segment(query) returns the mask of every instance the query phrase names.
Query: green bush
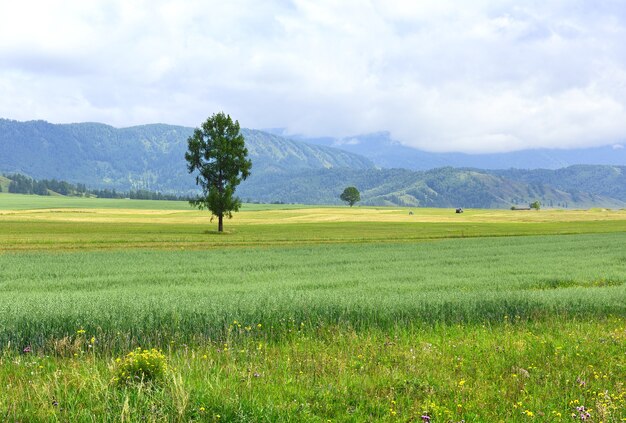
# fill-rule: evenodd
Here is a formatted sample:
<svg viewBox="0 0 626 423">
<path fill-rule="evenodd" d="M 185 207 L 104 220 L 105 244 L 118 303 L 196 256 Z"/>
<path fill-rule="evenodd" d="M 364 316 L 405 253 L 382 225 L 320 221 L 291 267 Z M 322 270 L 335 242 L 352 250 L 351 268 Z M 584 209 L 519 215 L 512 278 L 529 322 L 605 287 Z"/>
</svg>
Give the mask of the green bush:
<svg viewBox="0 0 626 423">
<path fill-rule="evenodd" d="M 139 348 L 130 352 L 123 358 L 116 359 L 117 364 L 113 381 L 120 385 L 125 385 L 133 383 L 150 382 L 156 382 L 164 378 L 167 370 L 167 365 L 166 358 L 162 352 L 156 349 L 146 349 Z"/>
</svg>

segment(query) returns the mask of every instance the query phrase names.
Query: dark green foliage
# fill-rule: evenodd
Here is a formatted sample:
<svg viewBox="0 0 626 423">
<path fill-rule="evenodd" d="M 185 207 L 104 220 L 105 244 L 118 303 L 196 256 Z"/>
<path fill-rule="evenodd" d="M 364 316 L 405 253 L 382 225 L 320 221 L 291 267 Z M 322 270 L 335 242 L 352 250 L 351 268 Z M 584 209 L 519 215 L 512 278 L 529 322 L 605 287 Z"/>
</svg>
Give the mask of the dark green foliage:
<svg viewBox="0 0 626 423">
<path fill-rule="evenodd" d="M 88 196 L 102 198 L 125 198 L 145 200 L 158 200 L 179 201 L 188 200 L 188 197 L 145 190 L 132 190 L 128 192 L 119 192 L 114 189 L 87 189 L 85 185 L 80 183 L 74 185 L 65 181 L 49 180 L 36 180 L 20 174 L 14 174 L 3 177 L 9 181 L 9 192 L 19 194 L 31 194 L 48 196 L 51 192 L 65 196 Z M 0 192 L 2 192 L 2 187 L 0 184 Z"/>
<path fill-rule="evenodd" d="M 188 151 L 185 156 L 189 173 L 197 172 L 196 183 L 202 190 L 202 195 L 189 203 L 202 209 L 207 208 L 214 215 L 218 217 L 218 231 L 223 232 L 223 216 L 232 217 L 232 212 L 238 211 L 241 205 L 240 199 L 234 196 L 236 187 L 249 176 L 252 163 L 248 158 L 248 151 L 245 146 L 245 138 L 241 135 L 238 121 L 233 121 L 230 116 L 221 112 L 211 116 L 202 124 L 201 128 L 196 128 L 193 135 L 188 140 Z"/>
<path fill-rule="evenodd" d="M 188 200 L 188 196 L 171 194 L 167 194 L 145 190 L 133 190 L 126 192 L 121 191 L 119 192 L 114 189 L 106 189 L 100 190 L 94 189 L 96 190 L 88 190 L 88 194 L 92 195 L 99 198 L 117 198 L 115 199 L 125 198 L 143 200 L 155 200 L 178 201 Z"/>
<path fill-rule="evenodd" d="M 85 186 L 82 184 L 73 185 L 64 181 L 57 181 L 56 179 L 48 180 L 36 180 L 20 174 L 14 174 L 5 176 L 10 180 L 8 192 L 12 193 L 25 194 L 50 195 L 50 191 L 63 195 L 81 195 L 85 194 L 86 190 Z"/>
<path fill-rule="evenodd" d="M 355 203 L 360 201 L 360 193 L 356 187 L 352 186 L 345 188 L 345 189 L 340 196 L 340 199 L 345 202 L 349 204 L 351 208 Z"/>
<path fill-rule="evenodd" d="M 537 200 L 529 204 L 529 207 L 538 211 L 541 207 L 541 203 Z"/>
</svg>

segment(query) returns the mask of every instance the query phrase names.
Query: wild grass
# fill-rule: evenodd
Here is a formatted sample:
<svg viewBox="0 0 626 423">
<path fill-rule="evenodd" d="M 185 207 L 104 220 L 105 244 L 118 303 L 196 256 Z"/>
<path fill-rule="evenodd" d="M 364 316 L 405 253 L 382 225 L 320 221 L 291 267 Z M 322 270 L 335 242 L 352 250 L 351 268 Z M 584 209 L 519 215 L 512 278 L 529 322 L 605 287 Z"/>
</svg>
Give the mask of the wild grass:
<svg viewBox="0 0 626 423">
<path fill-rule="evenodd" d="M 400 328 L 391 332 L 377 329 L 360 332 L 333 327 L 319 328 L 316 332 L 296 331 L 280 342 L 266 342 L 265 327 L 247 330 L 231 323 L 232 330 L 244 332 L 235 339 L 208 343 L 199 348 L 177 347 L 165 352 L 168 369 L 162 382 L 121 385 L 114 380 L 118 364 L 113 357 L 104 359 L 87 351 L 74 357 L 6 353 L 0 357 L 0 412 L 5 420 L 102 422 L 107 421 L 307 422 L 416 421 L 451 422 L 525 422 L 529 421 L 568 422 L 581 421 L 581 406 L 585 422 L 619 422 L 626 418 L 626 387 L 624 383 L 626 322 L 622 317 L 586 321 L 518 322 L 512 317 L 496 325 L 442 325 L 431 328 Z"/>
<path fill-rule="evenodd" d="M 223 337 L 230 321 L 237 320 L 250 325 L 263 323 L 277 340 L 291 329 L 292 321 L 307 328 L 336 325 L 363 330 L 371 328 L 390 330 L 396 327 L 441 324 L 500 322 L 505 314 L 527 320 L 615 315 L 626 316 L 626 233 L 588 235 L 446 240 L 414 244 L 327 245 L 273 248 L 249 248 L 202 251 L 134 251 L 63 253 L 0 254 L 0 290 L 4 300 L 0 306 L 0 342 L 19 348 L 29 345 L 36 349 L 44 349 L 51 340 L 71 336 L 81 328 L 100 339 L 100 350 L 122 351 L 141 345 L 166 347 L 170 341 L 192 344 Z"/>
<path fill-rule="evenodd" d="M 553 211 L 519 215 L 509 211 L 476 210 L 457 217 L 448 210 L 419 209 L 410 217 L 406 209 L 269 207 L 243 211 L 226 224 L 227 234 L 214 234 L 204 213 L 149 201 L 119 209 L 127 200 L 114 200 L 110 209 L 101 201 L 63 210 L 67 199 L 44 199 L 39 210 L 27 201 L 20 210 L 0 210 L 0 419 L 7 421 L 179 421 L 290 422 L 393 421 L 474 422 L 571 421 L 618 422 L 626 420 L 626 225 L 622 211 Z M 137 347 L 164 352 L 163 373 L 157 379 L 119 383 L 121 364 Z"/>
</svg>

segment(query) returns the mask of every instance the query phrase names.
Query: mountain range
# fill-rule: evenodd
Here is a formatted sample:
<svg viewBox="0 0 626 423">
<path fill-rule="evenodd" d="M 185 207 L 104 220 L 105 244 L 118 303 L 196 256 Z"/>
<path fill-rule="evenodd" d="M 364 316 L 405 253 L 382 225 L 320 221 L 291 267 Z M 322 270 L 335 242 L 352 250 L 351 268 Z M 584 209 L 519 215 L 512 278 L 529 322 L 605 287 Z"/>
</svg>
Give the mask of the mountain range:
<svg viewBox="0 0 626 423">
<path fill-rule="evenodd" d="M 253 165 L 251 177 L 241 184 L 237 192 L 243 200 L 269 202 L 293 202 L 315 204 L 340 204 L 339 195 L 345 186 L 354 185 L 361 191 L 362 204 L 446 207 L 508 207 L 538 200 L 547 207 L 626 207 L 626 166 L 610 165 L 579 165 L 558 169 L 493 169 L 494 165 L 478 169 L 463 161 L 458 162 L 464 167 L 438 166 L 449 162 L 427 159 L 429 154 L 398 145 L 386 148 L 383 141 L 389 138 L 387 134 L 369 136 L 367 156 L 338 148 L 338 143 L 286 138 L 275 133 L 249 129 L 242 129 Z M 187 173 L 184 153 L 193 128 L 160 124 L 145 125 L 119 129 L 99 123 L 53 124 L 43 121 L 22 122 L 0 119 L 0 173 L 21 173 L 38 179 L 53 178 L 84 184 L 91 188 L 142 189 L 183 194 L 195 192 L 194 178 Z M 399 160 L 388 166 L 381 165 L 384 156 L 390 161 L 394 155 L 404 156 L 408 164 Z M 423 162 L 413 161 L 411 154 L 425 154 Z M 618 160 L 622 151 L 617 147 L 614 159 Z M 486 154 L 482 160 L 489 161 Z"/>
<path fill-rule="evenodd" d="M 286 130 L 280 128 L 266 130 L 271 133 L 305 142 L 310 144 L 333 147 L 364 156 L 371 160 L 377 166 L 383 168 L 403 168 L 413 170 L 427 170 L 446 166 L 457 167 L 466 167 L 486 169 L 557 169 L 579 164 L 598 164 L 626 166 L 626 149 L 623 144 L 618 144 L 589 148 L 567 149 L 533 149 L 503 153 L 476 154 L 456 153 L 440 153 L 423 151 L 406 146 L 391 138 L 390 132 L 381 132 L 342 138 L 324 137 L 314 138 L 287 134 Z"/>
<path fill-rule="evenodd" d="M 99 123 L 54 124 L 43 121 L 22 122 L 0 119 L 0 173 L 20 173 L 36 178 L 57 178 L 72 182 L 79 182 L 95 188 L 138 189 L 184 192 L 195 190 L 194 178 L 188 175 L 184 155 L 187 148 L 187 139 L 193 132 L 193 128 L 160 124 L 145 125 L 119 129 Z M 287 139 L 268 133 L 243 128 L 242 131 L 256 174 L 293 173 L 306 170 L 335 168 L 366 169 L 373 168 L 374 164 L 364 157 L 330 147 L 312 145 Z"/>
<path fill-rule="evenodd" d="M 294 203 L 340 204 L 338 197 L 344 186 L 356 186 L 361 191 L 362 205 L 395 205 L 417 207 L 507 208 L 513 206 L 527 206 L 531 201 L 538 200 L 546 207 L 581 208 L 597 207 L 622 208 L 626 206 L 626 167 L 618 167 L 598 165 L 581 165 L 555 171 L 516 171 L 511 178 L 506 171 L 494 171 L 474 169 L 445 167 L 424 171 L 412 171 L 404 169 L 373 169 L 359 170 L 341 169 L 313 170 L 293 174 L 283 180 L 267 175 L 256 176 L 253 184 L 241 185 L 240 193 L 243 197 L 268 202 L 278 199 L 286 199 Z M 593 181 L 602 177 L 620 187 L 616 189 Z M 572 174 L 577 176 L 578 186 L 565 180 Z M 540 182 L 544 176 L 555 185 Z"/>
</svg>

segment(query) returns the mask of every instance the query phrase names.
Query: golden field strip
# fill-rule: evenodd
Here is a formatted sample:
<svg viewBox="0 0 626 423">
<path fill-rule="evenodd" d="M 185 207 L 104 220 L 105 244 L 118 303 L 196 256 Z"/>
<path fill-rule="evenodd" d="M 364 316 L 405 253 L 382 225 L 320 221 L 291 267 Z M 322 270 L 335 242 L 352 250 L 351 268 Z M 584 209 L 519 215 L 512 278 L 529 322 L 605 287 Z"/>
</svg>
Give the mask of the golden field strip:
<svg viewBox="0 0 626 423">
<path fill-rule="evenodd" d="M 546 209 L 539 211 L 490 210 L 486 209 L 468 210 L 461 214 L 456 214 L 453 209 L 396 208 L 390 207 L 332 207 L 294 206 L 287 208 L 283 205 L 266 206 L 264 210 L 255 210 L 256 205 L 245 204 L 240 212 L 236 213 L 229 222 L 229 226 L 256 224 L 320 223 L 329 222 L 405 222 L 432 223 L 439 222 L 462 223 L 516 223 L 614 221 L 626 221 L 626 210 L 595 209 L 581 210 Z M 210 225 L 210 218 L 206 211 L 191 210 L 185 203 L 177 203 L 179 210 L 124 208 L 123 200 L 107 200 L 118 203 L 122 209 L 97 208 L 98 204 L 94 204 L 95 208 L 56 208 L 21 210 L 0 210 L 0 216 L 3 221 L 53 221 L 115 223 L 150 223 Z"/>
<path fill-rule="evenodd" d="M 0 251 L 52 249 L 74 250 L 79 249 L 151 248 L 164 249 L 192 248 L 197 249 L 236 246 L 305 245 L 322 243 L 411 242 L 428 239 L 500 236 L 621 232 L 626 230 L 626 211 L 605 209 L 520 211 L 502 210 L 468 210 L 458 215 L 451 209 L 391 208 L 383 207 L 316 207 L 296 205 L 263 205 L 247 204 L 225 224 L 226 234 L 217 234 L 208 213 L 191 209 L 186 202 L 92 199 L 27 196 L 0 194 Z"/>
</svg>

